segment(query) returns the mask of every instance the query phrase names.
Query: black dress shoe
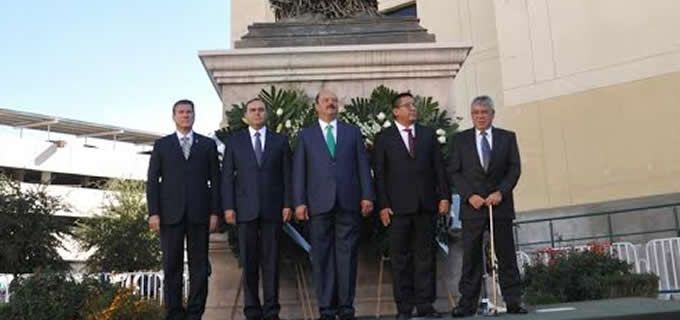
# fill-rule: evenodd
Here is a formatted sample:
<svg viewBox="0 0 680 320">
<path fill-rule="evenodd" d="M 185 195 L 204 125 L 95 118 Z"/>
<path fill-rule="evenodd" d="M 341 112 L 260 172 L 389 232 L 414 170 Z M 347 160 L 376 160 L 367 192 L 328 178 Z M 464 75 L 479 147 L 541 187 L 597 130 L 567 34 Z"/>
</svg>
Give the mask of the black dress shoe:
<svg viewBox="0 0 680 320">
<path fill-rule="evenodd" d="M 458 306 L 452 310 L 451 315 L 452 317 L 457 318 L 472 316 L 476 314 L 476 310 L 473 308 L 469 308 L 462 306 Z"/>
<path fill-rule="evenodd" d="M 407 320 L 411 319 L 411 314 L 405 313 L 398 313 L 395 318 L 398 320 Z"/>
<path fill-rule="evenodd" d="M 430 309 L 432 310 L 428 310 L 421 312 L 417 312 L 417 317 L 424 318 L 441 318 L 442 316 L 443 315 L 434 309 Z"/>
<path fill-rule="evenodd" d="M 528 312 L 528 310 L 520 304 L 511 304 L 507 305 L 507 313 L 512 314 L 527 314 Z"/>
<path fill-rule="evenodd" d="M 280 320 L 279 316 L 277 315 L 275 315 L 273 316 L 266 317 L 263 319 L 268 320 Z"/>
<path fill-rule="evenodd" d="M 423 305 L 418 305 L 416 308 L 416 313 L 417 317 L 424 318 L 440 318 L 443 316 L 430 304 L 421 304 Z"/>
</svg>

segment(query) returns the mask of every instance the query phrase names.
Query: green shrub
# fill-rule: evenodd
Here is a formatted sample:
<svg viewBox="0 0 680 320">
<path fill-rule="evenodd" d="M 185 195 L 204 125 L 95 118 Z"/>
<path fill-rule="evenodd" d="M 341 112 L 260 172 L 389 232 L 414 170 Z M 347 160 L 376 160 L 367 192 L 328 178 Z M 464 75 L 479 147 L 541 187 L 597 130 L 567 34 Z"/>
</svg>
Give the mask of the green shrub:
<svg viewBox="0 0 680 320">
<path fill-rule="evenodd" d="M 133 320 L 162 319 L 164 313 L 160 304 L 155 300 L 144 300 L 140 297 L 132 294 L 130 290 L 117 287 L 109 283 L 92 278 L 86 278 L 79 282 L 63 273 L 48 271 L 39 271 L 29 277 L 13 281 L 12 286 L 13 294 L 10 299 L 10 304 L 0 305 L 0 319 L 15 320 L 40 320 L 44 319 L 57 320 L 77 320 L 81 319 L 94 320 Z"/>
<path fill-rule="evenodd" d="M 89 295 L 82 308 L 79 313 L 79 319 L 93 319 L 92 315 L 96 314 L 102 310 L 109 307 L 115 296 L 118 288 L 108 282 L 99 281 L 95 279 L 89 278 L 83 281 L 81 285 L 87 288 Z"/>
<path fill-rule="evenodd" d="M 9 307 L 11 316 L 8 319 L 33 319 L 37 320 L 46 319 L 77 319 L 78 311 L 84 304 L 84 300 L 87 295 L 85 288 L 77 283 L 71 278 L 62 273 L 39 270 L 31 276 L 26 278 L 15 278 L 11 286 L 15 290 L 10 299 Z"/>
<path fill-rule="evenodd" d="M 105 202 L 102 208 L 102 214 L 84 220 L 78 223 L 75 233 L 84 250 L 96 249 L 87 261 L 89 271 L 104 272 L 132 272 L 138 270 L 159 270 L 161 266 L 160 241 L 158 234 L 149 230 L 147 220 L 148 214 L 144 198 L 144 183 L 140 181 L 114 179 L 107 182 L 105 186 L 107 191 Z"/>
<path fill-rule="evenodd" d="M 603 285 L 606 289 L 604 293 L 604 298 L 632 297 L 630 296 L 656 298 L 658 295 L 658 289 L 659 277 L 654 274 L 647 273 L 645 274 L 611 275 L 604 278 Z"/>
<path fill-rule="evenodd" d="M 591 251 L 580 251 L 558 252 L 548 250 L 546 253 L 549 257 L 547 263 L 542 262 L 526 266 L 525 273 L 526 302 L 532 304 L 542 304 L 602 299 L 607 298 L 633 296 L 653 296 L 657 294 L 658 286 L 658 276 L 650 274 L 631 274 L 630 265 L 601 250 Z"/>
<path fill-rule="evenodd" d="M 47 193 L 44 185 L 24 189 L 19 182 L 0 174 L 0 245 L 0 273 L 17 274 L 33 273 L 36 268 L 49 268 L 57 270 L 66 270 L 68 265 L 61 257 L 57 250 L 63 246 L 59 238 L 70 234 L 70 226 L 54 215 L 58 211 L 65 208 L 61 198 L 52 196 Z"/>
<path fill-rule="evenodd" d="M 104 308 L 96 312 L 88 314 L 85 319 L 92 320 L 153 320 L 157 319 L 160 320 L 164 318 L 164 311 L 162 306 L 155 300 L 143 300 L 141 297 L 134 295 L 130 289 L 123 288 L 119 288 L 108 305 Z"/>
<path fill-rule="evenodd" d="M 11 312 L 12 311 L 10 306 L 9 305 L 9 304 L 0 303 L 0 319 L 10 319 L 17 318 L 13 316 Z"/>
</svg>

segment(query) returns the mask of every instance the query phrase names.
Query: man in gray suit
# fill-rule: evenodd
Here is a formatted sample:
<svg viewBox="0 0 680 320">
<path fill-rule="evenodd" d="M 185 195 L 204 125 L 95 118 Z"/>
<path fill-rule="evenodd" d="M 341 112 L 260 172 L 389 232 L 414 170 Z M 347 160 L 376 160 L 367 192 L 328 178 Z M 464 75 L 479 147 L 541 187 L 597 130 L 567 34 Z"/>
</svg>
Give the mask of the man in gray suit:
<svg viewBox="0 0 680 320">
<path fill-rule="evenodd" d="M 476 313 L 482 281 L 482 241 L 483 233 L 489 229 L 489 207 L 493 207 L 495 245 L 499 266 L 499 280 L 508 313 L 522 314 L 528 312 L 521 304 L 521 283 L 516 258 L 512 223 L 515 216 L 513 192 L 521 173 L 521 165 L 516 137 L 514 132 L 492 126 L 495 111 L 492 99 L 487 96 L 475 97 L 471 104 L 471 116 L 474 127 L 456 134 L 450 152 L 450 171 L 453 187 L 461 196 L 461 209 L 463 248 L 463 263 L 459 289 L 462 296 L 457 307 L 452 312 L 452 317 L 461 317 L 470 316 Z"/>
</svg>

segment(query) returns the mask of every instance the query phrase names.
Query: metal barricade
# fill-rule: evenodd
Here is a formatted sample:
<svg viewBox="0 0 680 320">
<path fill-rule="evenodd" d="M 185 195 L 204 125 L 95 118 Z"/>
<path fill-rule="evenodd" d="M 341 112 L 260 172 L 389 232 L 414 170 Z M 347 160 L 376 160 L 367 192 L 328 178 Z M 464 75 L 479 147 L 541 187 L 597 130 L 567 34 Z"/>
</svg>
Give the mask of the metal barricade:
<svg viewBox="0 0 680 320">
<path fill-rule="evenodd" d="M 617 242 L 610 245 L 609 251 L 612 256 L 626 262 L 631 265 L 635 273 L 640 273 L 647 270 L 642 269 L 636 246 L 630 242 Z"/>
<path fill-rule="evenodd" d="M 524 275 L 524 270 L 526 265 L 531 265 L 532 263 L 530 256 L 527 253 L 520 250 L 521 251 L 516 251 L 516 255 L 517 263 L 520 274 Z"/>
<path fill-rule="evenodd" d="M 680 292 L 680 280 L 679 276 L 680 264 L 680 237 L 655 239 L 646 243 L 646 252 L 647 262 L 649 266 L 649 271 L 659 276 L 659 293 L 669 293 Z"/>
<path fill-rule="evenodd" d="M 13 279 L 13 275 L 9 274 L 0 274 L 0 303 L 9 303 L 10 293 L 10 285 Z"/>
</svg>

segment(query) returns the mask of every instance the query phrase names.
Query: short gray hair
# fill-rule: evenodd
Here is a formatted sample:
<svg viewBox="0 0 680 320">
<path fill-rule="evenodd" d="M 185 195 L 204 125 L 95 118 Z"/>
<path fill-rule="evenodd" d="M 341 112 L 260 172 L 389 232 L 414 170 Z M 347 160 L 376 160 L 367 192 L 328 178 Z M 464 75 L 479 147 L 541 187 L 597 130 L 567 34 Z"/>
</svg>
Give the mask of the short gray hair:
<svg viewBox="0 0 680 320">
<path fill-rule="evenodd" d="M 486 95 L 482 95 L 474 98 L 471 103 L 471 107 L 475 105 L 483 106 L 492 109 L 490 110 L 495 110 L 494 107 L 494 103 L 492 98 Z"/>
</svg>

